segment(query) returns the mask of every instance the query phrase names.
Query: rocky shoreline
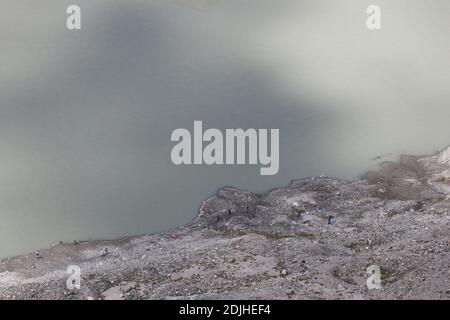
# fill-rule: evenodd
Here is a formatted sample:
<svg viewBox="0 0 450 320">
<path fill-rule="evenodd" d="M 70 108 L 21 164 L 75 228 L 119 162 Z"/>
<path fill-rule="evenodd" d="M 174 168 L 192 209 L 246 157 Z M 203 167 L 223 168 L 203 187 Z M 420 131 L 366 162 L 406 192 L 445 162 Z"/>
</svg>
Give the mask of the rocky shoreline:
<svg viewBox="0 0 450 320">
<path fill-rule="evenodd" d="M 0 299 L 352 299 L 450 299 L 450 147 L 431 156 L 422 157 L 402 156 L 398 163 L 384 162 L 379 170 L 367 173 L 358 181 L 347 181 L 318 177 L 294 181 L 289 186 L 258 194 L 226 187 L 202 204 L 198 217 L 188 225 L 162 233 L 121 239 L 114 241 L 95 241 L 69 244 L 61 243 L 37 253 L 5 259 L 0 262 Z M 377 265 L 381 270 L 382 289 L 369 290 L 367 286 L 367 267 Z M 81 271 L 81 285 L 79 289 L 67 288 L 67 268 L 72 265 L 79 266 Z"/>
</svg>

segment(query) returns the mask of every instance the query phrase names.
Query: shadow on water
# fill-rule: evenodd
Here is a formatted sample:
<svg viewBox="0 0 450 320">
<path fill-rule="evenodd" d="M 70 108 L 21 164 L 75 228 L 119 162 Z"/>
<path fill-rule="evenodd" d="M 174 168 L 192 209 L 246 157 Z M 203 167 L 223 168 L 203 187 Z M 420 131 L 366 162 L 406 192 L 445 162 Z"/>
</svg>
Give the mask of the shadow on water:
<svg viewBox="0 0 450 320">
<path fill-rule="evenodd" d="M 2 179 L 0 241 L 0 256 L 26 252 L 58 240 L 117 238 L 121 236 L 160 231 L 186 223 L 194 217 L 201 202 L 224 184 L 259 191 L 288 184 L 291 179 L 321 174 L 348 176 L 379 154 L 366 154 L 355 142 L 364 143 L 365 125 L 375 121 L 368 116 L 364 119 L 350 109 L 353 105 L 317 94 L 313 95 L 299 84 L 295 91 L 287 90 L 271 68 L 254 59 L 225 32 L 205 32 L 211 22 L 207 15 L 166 5 L 139 6 L 115 4 L 86 17 L 86 32 L 53 34 L 46 44 L 29 43 L 33 51 L 44 48 L 48 51 L 47 60 L 40 62 L 42 71 L 0 89 L 0 144 L 2 148 L 0 175 Z M 176 128 L 186 128 L 192 130 L 193 120 L 202 120 L 205 128 L 280 128 L 280 170 L 278 175 L 261 177 L 257 166 L 175 167 L 170 160 L 170 134 Z M 240 14 L 241 19 L 252 19 L 244 9 Z M 327 108 L 332 103 L 343 108 Z M 386 139 L 385 135 L 380 135 L 381 145 Z M 82 8 L 89 8 L 87 1 Z"/>
</svg>

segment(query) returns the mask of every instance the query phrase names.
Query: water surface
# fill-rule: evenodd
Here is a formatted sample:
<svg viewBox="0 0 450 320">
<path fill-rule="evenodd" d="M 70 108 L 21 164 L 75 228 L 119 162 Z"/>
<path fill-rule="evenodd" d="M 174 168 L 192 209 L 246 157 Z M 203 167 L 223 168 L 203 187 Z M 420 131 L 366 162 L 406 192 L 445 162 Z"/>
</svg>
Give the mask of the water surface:
<svg viewBox="0 0 450 320">
<path fill-rule="evenodd" d="M 90 239 L 108 239 L 163 230 L 186 223 L 194 217 L 201 202 L 224 184 L 259 191 L 288 184 L 291 179 L 323 174 L 341 178 L 354 178 L 376 164 L 372 157 L 391 153 L 386 159 L 394 159 L 401 153 L 424 154 L 450 144 L 449 37 L 450 5 L 449 1 L 375 0 L 382 9 L 382 31 L 372 32 L 365 27 L 366 9 L 374 1 L 294 0 L 212 0 L 209 7 L 198 7 L 197 1 L 77 0 L 82 9 L 82 31 L 65 30 L 66 7 L 74 1 L 4 0 L 0 17 L 0 257 L 33 251 L 59 240 Z M 193 120 L 202 120 L 205 127 L 226 128 L 280 128 L 280 172 L 277 176 L 261 177 L 256 166 L 206 167 L 176 167 L 170 163 L 170 133 L 177 128 L 192 128 Z"/>
</svg>

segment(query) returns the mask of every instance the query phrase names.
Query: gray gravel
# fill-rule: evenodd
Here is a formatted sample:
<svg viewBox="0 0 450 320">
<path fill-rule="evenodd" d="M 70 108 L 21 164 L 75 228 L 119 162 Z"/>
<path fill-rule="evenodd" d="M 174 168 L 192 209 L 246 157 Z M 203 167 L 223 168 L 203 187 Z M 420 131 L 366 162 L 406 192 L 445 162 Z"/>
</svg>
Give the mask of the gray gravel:
<svg viewBox="0 0 450 320">
<path fill-rule="evenodd" d="M 432 156 L 424 157 L 402 156 L 398 163 L 387 162 L 382 164 L 380 170 L 368 173 L 359 181 L 345 181 L 322 177 L 293 181 L 290 186 L 259 194 L 227 187 L 218 191 L 217 195 L 203 202 L 198 217 L 189 225 L 163 233 L 109 241 L 95 241 L 69 244 L 59 243 L 41 252 L 2 260 L 0 264 L 0 298 L 5 299 L 450 299 L 450 147 Z M 382 289 L 367 289 L 367 268 L 372 265 L 380 266 Z M 66 268 L 74 264 L 81 268 L 81 288 L 68 289 Z"/>
</svg>

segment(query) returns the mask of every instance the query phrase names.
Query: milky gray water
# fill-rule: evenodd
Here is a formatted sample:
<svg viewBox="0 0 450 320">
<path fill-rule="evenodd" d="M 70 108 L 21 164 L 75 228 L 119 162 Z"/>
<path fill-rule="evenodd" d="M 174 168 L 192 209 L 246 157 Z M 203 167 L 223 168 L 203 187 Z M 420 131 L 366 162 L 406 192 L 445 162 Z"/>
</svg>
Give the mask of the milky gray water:
<svg viewBox="0 0 450 320">
<path fill-rule="evenodd" d="M 349 0 L 228 0 L 206 1 L 209 6 L 197 6 L 201 0 L 148 1 L 126 0 L 27 1 L 3 0 L 0 18 L 0 256 L 9 256 L 48 246 L 57 240 L 108 239 L 163 230 L 184 224 L 194 217 L 201 202 L 224 184 L 259 191 L 289 184 L 291 179 L 323 174 L 341 178 L 354 178 L 377 164 L 373 157 L 390 153 L 385 159 L 394 159 L 401 153 L 424 154 L 450 144 L 450 92 L 448 88 L 450 77 L 450 5 L 449 1 Z M 201 120 L 207 128 L 280 128 L 280 170 L 277 176 L 260 176 L 257 166 L 198 167 L 176 167 L 170 161 L 170 133 L 177 128 L 192 128 L 193 120 Z M 65 29 L 66 7 L 74 2 L 82 8 L 82 31 L 69 31 Z M 366 7 L 376 3 L 382 8 L 382 31 L 369 31 L 366 27 Z"/>
</svg>

